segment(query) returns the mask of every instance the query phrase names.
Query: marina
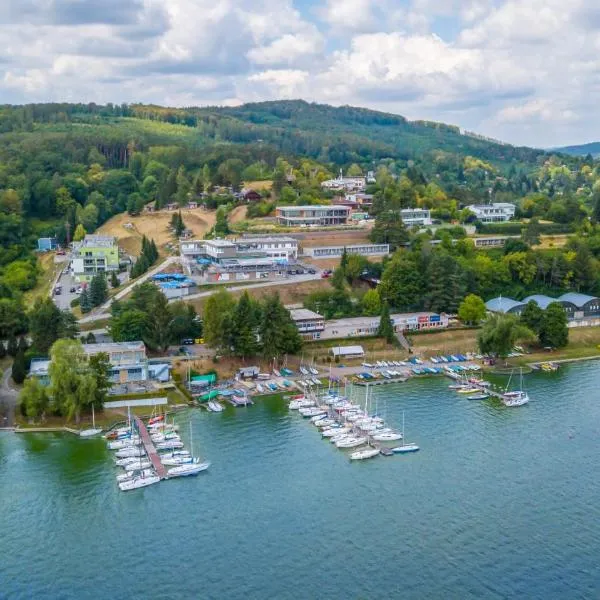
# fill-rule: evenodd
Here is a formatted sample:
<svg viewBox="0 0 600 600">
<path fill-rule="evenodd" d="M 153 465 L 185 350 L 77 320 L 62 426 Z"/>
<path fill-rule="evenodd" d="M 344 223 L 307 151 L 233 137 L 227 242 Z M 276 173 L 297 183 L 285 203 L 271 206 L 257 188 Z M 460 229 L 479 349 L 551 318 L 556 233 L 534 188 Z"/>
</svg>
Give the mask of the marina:
<svg viewBox="0 0 600 600">
<path fill-rule="evenodd" d="M 345 457 L 357 449 L 340 450 L 323 440 L 309 418 L 303 419 L 280 398 L 268 395 L 247 409 L 228 406 L 220 415 L 194 409 L 175 414 L 175 422 L 189 452 L 189 425 L 205 456 L 218 463 L 192 482 L 171 480 L 122 494 L 114 481 L 118 472 L 111 464 L 112 453 L 101 438 L 82 439 L 69 433 L 0 434 L 1 476 L 12 484 L 0 487 L 0 526 L 3 532 L 3 594 L 10 599 L 55 596 L 67 600 L 134 595 L 149 597 L 270 598 L 288 599 L 397 597 L 400 580 L 404 596 L 412 598 L 446 598 L 449 580 L 456 598 L 510 598 L 593 597 L 597 584 L 597 557 L 600 550 L 600 527 L 594 518 L 600 469 L 595 460 L 600 414 L 596 391 L 600 383 L 596 362 L 567 365 L 555 373 L 536 372 L 524 378 L 531 401 L 527 410 L 506 409 L 498 402 L 471 402 L 448 388 L 448 377 L 411 378 L 403 384 L 372 387 L 373 406 L 387 407 L 386 423 L 399 429 L 406 413 L 406 441 L 421 445 L 421 451 L 405 457 L 393 455 L 352 461 Z M 212 576 L 200 578 L 180 567 L 183 556 L 210 556 Z M 162 566 L 143 575 L 123 567 L 123 556 L 137 556 L 144 547 L 144 560 Z M 112 546 L 118 537 L 119 552 L 98 552 L 98 548 Z M 505 390 L 507 378 L 490 377 L 495 386 Z M 232 556 L 244 556 L 243 564 L 231 571 Z M 344 545 L 344 552 L 331 552 L 331 544 Z M 45 556 L 43 568 L 35 559 L 41 551 Z M 318 568 L 325 563 L 329 566 L 326 578 Z M 356 584 L 356 569 L 361 568 L 360 584 Z M 354 395 L 364 400 L 365 387 Z M 385 554 L 386 563 L 372 558 Z M 61 572 L 60 583 L 50 573 Z M 164 577 L 178 568 L 177 577 Z"/>
</svg>

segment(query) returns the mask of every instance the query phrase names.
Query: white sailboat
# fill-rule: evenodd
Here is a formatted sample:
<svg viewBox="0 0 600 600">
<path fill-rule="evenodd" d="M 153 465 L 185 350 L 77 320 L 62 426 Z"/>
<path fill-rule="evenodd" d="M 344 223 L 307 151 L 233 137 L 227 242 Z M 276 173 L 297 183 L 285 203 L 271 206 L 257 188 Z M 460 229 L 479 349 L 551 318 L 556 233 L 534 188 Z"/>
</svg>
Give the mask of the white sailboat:
<svg viewBox="0 0 600 600">
<path fill-rule="evenodd" d="M 122 482 L 118 484 L 121 491 L 128 491 L 148 486 L 159 482 L 160 478 L 156 475 L 152 475 L 148 476 L 139 475 L 129 480 Z"/>
<path fill-rule="evenodd" d="M 402 440 L 403 440 L 401 445 L 391 449 L 395 453 L 406 453 L 415 452 L 420 449 L 418 445 L 414 443 L 405 443 L 404 440 L 405 424 L 404 413 L 403 411 Z"/>
<path fill-rule="evenodd" d="M 372 458 L 378 455 L 380 452 L 379 448 L 365 447 L 365 448 L 357 450 L 353 452 L 349 455 L 350 460 L 362 460 Z"/>
<path fill-rule="evenodd" d="M 151 469 L 143 469 L 137 474 L 135 470 L 120 474 L 116 476 L 117 481 L 118 483 L 130 480 L 137 476 L 150 477 L 156 473 Z"/>
<path fill-rule="evenodd" d="M 99 428 L 96 428 L 95 423 L 95 417 L 94 406 L 92 403 L 92 428 L 90 428 L 80 431 L 79 434 L 80 437 L 91 437 L 100 434 L 103 430 Z"/>
<path fill-rule="evenodd" d="M 520 372 L 520 389 L 518 390 L 509 392 L 507 391 L 503 394 L 503 398 L 502 400 L 505 406 L 510 407 L 516 407 L 521 406 L 529 402 L 529 397 L 527 393 L 523 388 L 523 372 L 521 367 Z M 512 376 L 512 374 L 508 381 L 506 390 L 508 390 Z"/>
<path fill-rule="evenodd" d="M 382 432 L 376 432 L 371 436 L 374 441 L 394 441 L 402 439 L 402 433 L 398 432 L 390 431 L 384 431 Z"/>
<path fill-rule="evenodd" d="M 185 459 L 185 457 L 178 457 L 183 461 L 187 462 L 181 462 L 176 466 L 168 470 L 168 476 L 173 477 L 188 476 L 195 475 L 209 468 L 211 462 L 200 462 L 200 460 L 196 458 L 191 458 L 191 460 Z M 189 425 L 190 431 L 190 448 L 193 456 L 193 440 L 191 420 Z M 169 462 L 165 462 L 162 464 L 170 464 Z M 171 460 L 177 460 L 177 458 Z"/>
</svg>

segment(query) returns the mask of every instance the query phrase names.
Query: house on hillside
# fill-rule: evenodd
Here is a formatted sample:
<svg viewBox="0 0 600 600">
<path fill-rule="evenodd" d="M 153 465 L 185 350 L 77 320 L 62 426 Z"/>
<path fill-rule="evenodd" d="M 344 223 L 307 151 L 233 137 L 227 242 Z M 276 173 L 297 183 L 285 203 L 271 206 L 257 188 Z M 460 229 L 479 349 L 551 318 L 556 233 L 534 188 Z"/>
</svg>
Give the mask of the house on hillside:
<svg viewBox="0 0 600 600">
<path fill-rule="evenodd" d="M 243 188 L 240 193 L 241 199 L 247 202 L 252 202 L 261 201 L 262 197 L 259 192 L 253 189 L 249 188 Z"/>
<path fill-rule="evenodd" d="M 178 204 L 176 203 L 169 203 L 168 205 L 167 203 L 166 209 L 169 211 L 173 211 L 178 209 L 179 208 L 180 208 Z"/>
<path fill-rule="evenodd" d="M 189 201 L 187 207 L 189 209 L 194 209 L 198 208 L 199 205 L 198 202 L 194 201 Z"/>
</svg>

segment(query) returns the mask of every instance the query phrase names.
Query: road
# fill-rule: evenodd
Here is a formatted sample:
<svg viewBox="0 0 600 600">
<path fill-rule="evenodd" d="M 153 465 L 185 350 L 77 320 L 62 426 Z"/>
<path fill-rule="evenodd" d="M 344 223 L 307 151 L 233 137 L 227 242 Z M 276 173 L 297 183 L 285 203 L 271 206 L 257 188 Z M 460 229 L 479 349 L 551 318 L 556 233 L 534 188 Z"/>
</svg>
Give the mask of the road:
<svg viewBox="0 0 600 600">
<path fill-rule="evenodd" d="M 315 274 L 309 274 L 293 276 L 288 279 L 276 280 L 252 284 L 231 286 L 224 287 L 226 290 L 231 291 L 245 290 L 286 285 L 291 285 L 309 281 L 319 280 L 321 277 L 319 272 Z M 215 293 L 218 289 L 222 289 L 222 285 L 216 286 L 212 289 L 170 300 L 172 302 L 178 300 L 189 301 L 207 297 Z M 97 313 L 88 315 L 79 320 L 80 323 L 92 322 L 98 320 L 107 319 L 111 316 L 109 312 L 99 312 Z M 101 307 L 104 311 L 110 307 L 110 301 Z M 164 263 L 160 266 L 163 268 L 167 265 Z M 141 279 L 135 282 L 141 284 Z"/>
<path fill-rule="evenodd" d="M 97 308 L 96 311 L 89 314 L 79 320 L 80 323 L 92 322 L 98 320 L 110 318 L 110 313 L 106 312 L 110 309 L 110 306 L 114 300 L 119 300 L 129 294 L 134 287 L 146 281 L 151 277 L 171 265 L 179 262 L 181 258 L 177 257 L 169 257 L 158 265 L 141 276 L 134 282 L 129 284 L 118 292 L 105 303 Z"/>
<path fill-rule="evenodd" d="M 12 373 L 11 367 L 7 367 L 4 371 L 0 385 L 0 427 L 14 427 L 15 412 L 18 396 L 18 391 L 11 386 L 10 378 Z"/>
</svg>

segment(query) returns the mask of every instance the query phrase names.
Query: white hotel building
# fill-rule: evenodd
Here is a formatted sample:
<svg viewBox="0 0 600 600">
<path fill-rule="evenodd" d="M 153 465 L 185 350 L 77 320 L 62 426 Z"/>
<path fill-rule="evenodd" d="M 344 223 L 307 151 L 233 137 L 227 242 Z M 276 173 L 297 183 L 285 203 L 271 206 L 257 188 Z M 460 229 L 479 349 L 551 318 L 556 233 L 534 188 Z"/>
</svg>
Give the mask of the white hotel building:
<svg viewBox="0 0 600 600">
<path fill-rule="evenodd" d="M 483 223 L 502 222 L 506 222 L 510 220 L 514 217 L 516 208 L 514 204 L 508 203 L 494 203 L 487 205 L 470 205 L 466 207 Z"/>
</svg>

